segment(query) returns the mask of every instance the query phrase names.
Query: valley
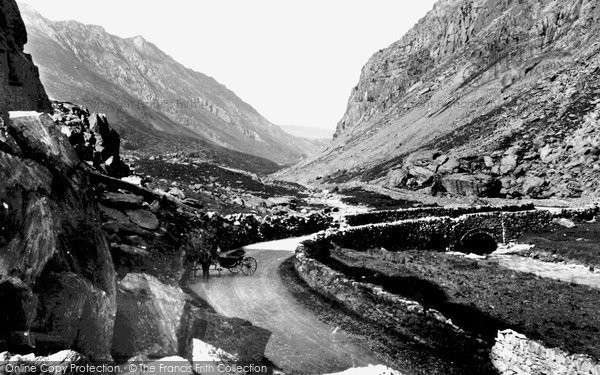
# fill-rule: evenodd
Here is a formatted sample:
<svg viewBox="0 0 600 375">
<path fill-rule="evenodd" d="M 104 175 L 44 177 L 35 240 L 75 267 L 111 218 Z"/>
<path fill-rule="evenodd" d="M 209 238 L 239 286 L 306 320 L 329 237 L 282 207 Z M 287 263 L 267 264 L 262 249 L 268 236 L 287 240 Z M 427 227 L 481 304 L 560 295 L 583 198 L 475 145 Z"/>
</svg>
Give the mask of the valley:
<svg viewBox="0 0 600 375">
<path fill-rule="evenodd" d="M 600 68 L 598 34 L 599 8 L 590 0 L 568 3 L 551 0 L 532 1 L 442 0 L 398 41 L 374 54 L 363 68 L 332 141 L 326 129 L 275 125 L 224 85 L 209 76 L 185 67 L 142 36 L 122 38 L 96 26 L 74 21 L 52 21 L 25 4 L 4 0 L 0 4 L 0 311 L 0 374 L 37 374 L 41 364 L 73 366 L 108 364 L 118 373 L 150 374 L 149 364 L 177 364 L 177 374 L 223 373 L 202 365 L 242 366 L 232 373 L 364 375 L 544 375 L 549 374 L 596 375 L 600 373 L 600 268 L 600 178 Z M 43 374 L 65 375 L 59 366 Z"/>
</svg>

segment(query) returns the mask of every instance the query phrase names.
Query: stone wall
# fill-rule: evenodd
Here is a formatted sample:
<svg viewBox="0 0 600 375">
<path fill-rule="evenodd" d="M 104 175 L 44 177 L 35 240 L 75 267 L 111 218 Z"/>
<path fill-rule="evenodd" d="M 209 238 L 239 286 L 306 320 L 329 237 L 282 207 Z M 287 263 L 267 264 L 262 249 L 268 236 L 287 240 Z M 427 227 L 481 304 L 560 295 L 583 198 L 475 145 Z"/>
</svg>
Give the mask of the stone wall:
<svg viewBox="0 0 600 375">
<path fill-rule="evenodd" d="M 484 229 L 495 237 L 497 242 L 506 242 L 517 237 L 527 231 L 546 226 L 550 224 L 554 215 L 547 211 L 534 211 L 506 212 L 495 212 L 464 215 L 457 218 L 445 217 L 436 217 L 412 220 L 407 220 L 390 223 L 366 225 L 328 232 L 325 239 L 339 246 L 362 250 L 378 247 L 383 247 L 391 251 L 398 251 L 408 249 L 425 249 L 442 251 L 448 248 L 452 248 L 461 237 L 472 229 Z"/>
<path fill-rule="evenodd" d="M 346 216 L 347 223 L 352 226 L 358 226 L 362 225 L 415 219 L 431 217 L 458 217 L 467 214 L 493 212 L 513 212 L 531 210 L 535 208 L 532 204 L 525 204 L 521 205 L 487 206 L 451 207 L 437 207 L 415 208 L 395 210 L 389 210 L 370 212 Z"/>
<path fill-rule="evenodd" d="M 364 319 L 373 323 L 387 327 L 397 333 L 414 339 L 420 342 L 450 350 L 465 351 L 481 345 L 479 341 L 471 337 L 436 310 L 426 308 L 417 302 L 405 299 L 385 291 L 381 287 L 348 279 L 345 275 L 330 268 L 317 260 L 319 256 L 318 241 L 306 241 L 296 249 L 295 268 L 301 278 L 314 290 L 324 296 L 340 303 L 349 310 Z"/>
<path fill-rule="evenodd" d="M 588 219 L 598 214 L 598 207 L 589 207 L 581 209 L 515 211 L 468 214 L 456 218 L 444 217 L 401 221 L 392 223 L 376 224 L 320 233 L 312 239 L 301 244 L 296 251 L 295 268 L 302 279 L 319 294 L 338 302 L 361 317 L 376 324 L 382 324 L 400 334 L 410 336 L 420 341 L 440 347 L 455 345 L 449 348 L 463 350 L 476 347 L 478 341 L 472 338 L 437 311 L 428 309 L 417 303 L 387 292 L 374 285 L 350 280 L 343 274 L 333 270 L 319 261 L 329 256 L 329 250 L 333 244 L 360 250 L 383 247 L 390 251 L 400 251 L 404 249 L 442 249 L 453 244 L 463 234 L 473 229 L 484 228 L 499 241 L 508 241 L 527 231 L 548 226 L 555 218 Z M 511 330 L 500 331 L 490 354 L 493 364 L 502 375 L 536 375 L 549 374 L 600 375 L 600 365 L 592 358 L 582 355 L 570 355 L 559 349 L 548 349 L 541 344 Z"/>
<path fill-rule="evenodd" d="M 560 349 L 548 348 L 536 341 L 529 339 L 525 336 L 511 330 L 498 331 L 495 345 L 492 349 L 491 358 L 494 365 L 502 375 L 540 375 L 553 374 L 576 375 L 596 375 L 600 374 L 600 364 L 588 356 L 580 355 L 570 355 Z"/>
<path fill-rule="evenodd" d="M 317 213 L 293 215 L 260 217 L 252 214 L 241 214 L 225 216 L 221 216 L 216 214 L 205 214 L 203 221 L 216 230 L 217 237 L 219 238 L 219 246 L 224 250 L 233 249 L 250 244 L 306 235 L 329 229 L 332 225 L 333 220 L 331 216 L 321 211 Z"/>
</svg>

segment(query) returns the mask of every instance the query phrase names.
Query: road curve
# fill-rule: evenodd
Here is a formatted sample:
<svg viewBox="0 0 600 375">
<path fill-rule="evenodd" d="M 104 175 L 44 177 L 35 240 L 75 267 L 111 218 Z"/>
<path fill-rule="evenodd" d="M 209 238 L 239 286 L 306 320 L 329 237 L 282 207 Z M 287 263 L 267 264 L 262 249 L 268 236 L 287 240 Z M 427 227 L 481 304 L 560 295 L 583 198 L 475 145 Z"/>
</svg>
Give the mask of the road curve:
<svg viewBox="0 0 600 375">
<path fill-rule="evenodd" d="M 190 287 L 221 314 L 245 319 L 273 333 L 267 346 L 265 356 L 286 372 L 305 374 L 318 374 L 341 371 L 353 367 L 382 363 L 365 347 L 359 345 L 353 337 L 321 321 L 310 311 L 304 307 L 289 293 L 279 277 L 278 271 L 281 264 L 293 255 L 298 239 L 254 245 L 246 248 L 247 256 L 255 257 L 258 262 L 257 272 L 252 276 L 232 275 L 226 270 L 219 276 L 211 269 L 211 279 L 207 282 L 201 281 Z"/>
</svg>

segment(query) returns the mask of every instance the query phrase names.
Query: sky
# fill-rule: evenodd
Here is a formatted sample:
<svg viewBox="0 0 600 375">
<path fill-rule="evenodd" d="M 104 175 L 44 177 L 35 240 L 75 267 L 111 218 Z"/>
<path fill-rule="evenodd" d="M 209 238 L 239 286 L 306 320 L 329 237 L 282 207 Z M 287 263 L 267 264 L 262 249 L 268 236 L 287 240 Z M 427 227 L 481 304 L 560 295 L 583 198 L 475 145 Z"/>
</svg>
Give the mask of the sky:
<svg viewBox="0 0 600 375">
<path fill-rule="evenodd" d="M 358 82 L 361 70 L 372 54 L 396 41 L 433 7 L 434 0 L 177 0 L 23 0 L 51 20 L 74 20 L 89 24 L 101 25 L 110 33 L 122 37 L 142 36 L 184 65 L 213 77 L 233 91 L 274 124 L 316 127 L 333 131 L 344 113 L 351 90 Z"/>
</svg>

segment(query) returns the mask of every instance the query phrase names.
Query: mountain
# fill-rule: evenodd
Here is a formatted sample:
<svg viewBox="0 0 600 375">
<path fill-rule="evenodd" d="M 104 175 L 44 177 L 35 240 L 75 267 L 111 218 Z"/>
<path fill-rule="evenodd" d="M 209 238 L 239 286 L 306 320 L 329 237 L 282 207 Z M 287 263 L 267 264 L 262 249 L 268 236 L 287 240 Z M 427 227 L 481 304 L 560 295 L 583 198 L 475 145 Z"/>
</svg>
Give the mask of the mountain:
<svg viewBox="0 0 600 375">
<path fill-rule="evenodd" d="M 29 35 L 26 50 L 35 56 L 35 62 L 39 66 L 42 81 L 50 97 L 70 101 L 87 106 L 96 111 L 106 112 L 111 121 L 129 143 L 129 147 L 163 151 L 172 149 L 173 145 L 195 151 L 206 148 L 218 150 L 215 146 L 257 156 L 277 163 L 290 165 L 320 151 L 320 147 L 307 140 L 294 137 L 272 124 L 228 89 L 212 78 L 185 67 L 140 36 L 124 39 L 107 33 L 102 27 L 87 25 L 73 21 L 54 22 L 45 18 L 28 5 L 20 4 L 21 10 Z"/>
<path fill-rule="evenodd" d="M 362 181 L 395 187 L 421 188 L 435 186 L 457 193 L 468 192 L 481 194 L 493 185 L 488 194 L 505 196 L 570 197 L 600 193 L 599 164 L 600 70 L 600 9 L 596 0 L 579 0 L 568 2 L 553 0 L 439 0 L 429 13 L 398 41 L 374 54 L 362 70 L 360 81 L 352 90 L 346 112 L 338 125 L 334 140 L 322 155 L 281 173 L 281 177 L 302 182 L 329 181 Z"/>
<path fill-rule="evenodd" d="M 333 137 L 335 131 L 333 130 L 314 127 L 307 126 L 289 125 L 281 125 L 281 128 L 288 133 L 298 137 L 314 140 L 319 140 L 325 142 L 329 142 Z"/>
</svg>

